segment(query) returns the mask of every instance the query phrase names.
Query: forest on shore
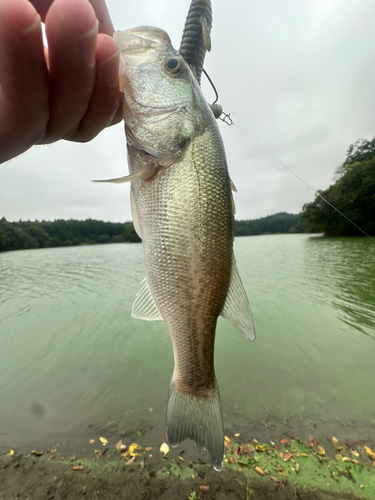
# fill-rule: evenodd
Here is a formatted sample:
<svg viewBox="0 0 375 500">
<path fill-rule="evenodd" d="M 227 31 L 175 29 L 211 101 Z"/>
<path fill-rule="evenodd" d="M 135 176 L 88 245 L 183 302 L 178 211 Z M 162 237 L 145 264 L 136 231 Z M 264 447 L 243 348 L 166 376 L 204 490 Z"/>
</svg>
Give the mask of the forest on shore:
<svg viewBox="0 0 375 500">
<path fill-rule="evenodd" d="M 119 223 L 107 222 L 89 219 L 83 221 L 75 220 L 35 221 L 8 222 L 4 217 L 0 221 L 0 251 L 83 245 L 110 243 L 139 242 L 140 240 L 131 222 Z M 281 213 L 255 220 L 235 221 L 235 235 L 237 236 L 279 233 L 304 232 L 305 225 L 300 216 L 295 214 Z"/>
<path fill-rule="evenodd" d="M 327 189 L 318 191 L 314 201 L 303 206 L 301 216 L 307 225 L 307 232 L 322 233 L 326 236 L 363 236 L 361 229 L 369 235 L 375 235 L 375 137 L 371 140 L 361 139 L 357 141 L 348 148 L 346 158 L 342 164 L 335 171 L 336 182 Z M 325 202 L 323 198 L 329 202 L 331 206 Z"/>
</svg>

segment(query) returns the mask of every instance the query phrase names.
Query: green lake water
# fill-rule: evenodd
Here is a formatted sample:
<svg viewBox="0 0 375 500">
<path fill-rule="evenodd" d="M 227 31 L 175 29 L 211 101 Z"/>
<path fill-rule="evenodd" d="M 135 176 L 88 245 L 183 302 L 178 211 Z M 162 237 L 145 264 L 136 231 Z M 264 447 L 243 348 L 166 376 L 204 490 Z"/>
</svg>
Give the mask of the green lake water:
<svg viewBox="0 0 375 500">
<path fill-rule="evenodd" d="M 163 422 L 168 390 L 173 368 L 173 355 L 168 330 L 163 322 L 145 322 L 131 318 L 131 307 L 144 275 L 142 246 L 138 244 L 105 245 L 9 252 L 0 254 L 0 443 L 9 443 L 13 439 L 67 435 L 92 423 L 116 422 L 123 430 Z M 248 421 L 264 421 L 274 417 L 286 422 L 290 417 L 322 425 L 326 422 L 358 422 L 371 426 L 375 426 L 375 245 L 367 238 L 342 238 L 326 239 L 316 235 L 271 235 L 236 238 L 235 251 L 239 270 L 250 300 L 257 331 L 257 340 L 251 344 L 225 320 L 219 318 L 215 351 L 215 367 L 220 388 L 225 425 L 232 428 L 246 427 Z"/>
</svg>

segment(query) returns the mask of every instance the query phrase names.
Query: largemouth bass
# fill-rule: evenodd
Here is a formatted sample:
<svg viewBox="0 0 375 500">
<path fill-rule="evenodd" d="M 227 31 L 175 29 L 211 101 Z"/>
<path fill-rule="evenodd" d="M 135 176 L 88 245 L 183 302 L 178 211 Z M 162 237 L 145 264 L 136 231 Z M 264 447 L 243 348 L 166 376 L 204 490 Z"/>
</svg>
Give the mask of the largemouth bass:
<svg viewBox="0 0 375 500">
<path fill-rule="evenodd" d="M 224 148 L 215 118 L 202 93 L 192 70 L 179 52 L 173 48 L 168 34 L 161 29 L 143 26 L 114 34 L 121 52 L 120 87 L 124 94 L 124 114 L 130 175 L 109 182 L 131 182 L 131 203 L 134 226 L 143 243 L 146 278 L 133 306 L 133 316 L 145 320 L 165 320 L 172 339 L 175 364 L 169 391 L 166 415 L 167 439 L 175 447 L 188 437 L 196 443 L 200 451 L 207 449 L 215 470 L 221 470 L 223 458 L 223 427 L 219 391 L 214 370 L 214 344 L 217 319 L 220 314 L 234 325 L 251 341 L 256 337 L 248 300 L 237 270 L 233 252 L 234 207 Z"/>
</svg>

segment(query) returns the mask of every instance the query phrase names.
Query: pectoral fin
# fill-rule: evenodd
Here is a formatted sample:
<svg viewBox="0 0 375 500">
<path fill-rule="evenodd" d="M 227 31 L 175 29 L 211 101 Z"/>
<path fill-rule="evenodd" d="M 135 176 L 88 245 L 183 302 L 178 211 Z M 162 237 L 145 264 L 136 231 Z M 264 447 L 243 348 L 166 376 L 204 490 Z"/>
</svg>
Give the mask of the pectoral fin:
<svg viewBox="0 0 375 500">
<path fill-rule="evenodd" d="M 252 315 L 249 302 L 240 277 L 238 272 L 234 255 L 232 256 L 232 265 L 231 278 L 225 303 L 220 315 L 234 326 L 241 332 L 251 341 L 255 340 L 256 334 Z"/>
<path fill-rule="evenodd" d="M 156 305 L 152 296 L 151 291 L 145 278 L 142 282 L 143 286 L 138 293 L 132 308 L 132 316 L 137 319 L 142 319 L 148 321 L 164 320 L 163 319 Z"/>
<path fill-rule="evenodd" d="M 133 181 L 141 179 L 147 180 L 154 176 L 158 172 L 158 168 L 152 165 L 147 165 L 138 169 L 130 175 L 118 178 L 105 180 L 94 180 L 91 182 L 104 183 L 102 182 L 117 183 L 124 183 Z"/>
</svg>

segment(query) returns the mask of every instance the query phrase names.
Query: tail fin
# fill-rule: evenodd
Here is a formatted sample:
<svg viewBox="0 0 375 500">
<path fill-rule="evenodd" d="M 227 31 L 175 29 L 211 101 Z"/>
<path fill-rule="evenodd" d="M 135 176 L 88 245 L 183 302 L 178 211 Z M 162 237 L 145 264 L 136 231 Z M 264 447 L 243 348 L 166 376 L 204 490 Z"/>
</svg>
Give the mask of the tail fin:
<svg viewBox="0 0 375 500">
<path fill-rule="evenodd" d="M 171 446 L 177 446 L 186 439 L 190 439 L 195 442 L 200 452 L 204 449 L 208 451 L 214 469 L 218 471 L 222 470 L 224 449 L 224 435 L 219 390 L 215 379 L 215 387 L 213 395 L 208 399 L 198 398 L 191 396 L 185 395 L 178 391 L 172 378 L 169 393 L 166 415 L 167 438 Z"/>
</svg>

